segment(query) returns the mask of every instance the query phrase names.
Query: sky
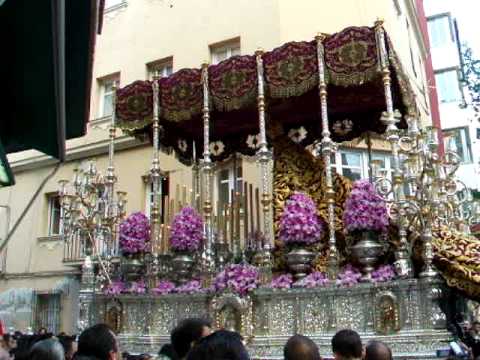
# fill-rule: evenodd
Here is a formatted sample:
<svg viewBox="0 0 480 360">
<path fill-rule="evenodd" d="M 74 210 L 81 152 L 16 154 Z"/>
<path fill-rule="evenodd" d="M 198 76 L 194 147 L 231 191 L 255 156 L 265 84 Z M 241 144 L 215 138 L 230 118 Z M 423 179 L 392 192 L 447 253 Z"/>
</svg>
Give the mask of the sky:
<svg viewBox="0 0 480 360">
<path fill-rule="evenodd" d="M 457 19 L 459 30 L 460 41 L 463 43 L 467 43 L 473 50 L 475 58 L 480 59 L 480 25 L 479 21 L 480 9 L 480 0 L 450 0 L 453 14 Z"/>
</svg>

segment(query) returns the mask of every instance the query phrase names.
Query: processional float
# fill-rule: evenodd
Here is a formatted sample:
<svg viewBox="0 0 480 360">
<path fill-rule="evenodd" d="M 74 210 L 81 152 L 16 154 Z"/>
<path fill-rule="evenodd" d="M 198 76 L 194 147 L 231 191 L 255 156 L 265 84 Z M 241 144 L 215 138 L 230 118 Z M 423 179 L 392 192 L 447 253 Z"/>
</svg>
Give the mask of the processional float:
<svg viewBox="0 0 480 360">
<path fill-rule="evenodd" d="M 190 316 L 210 316 L 216 325 L 241 332 L 248 341 L 253 358 L 279 357 L 286 338 L 294 333 L 307 333 L 319 343 L 322 352 L 329 353 L 329 340 L 335 331 L 347 327 L 356 329 L 366 338 L 383 334 L 396 354 L 430 357 L 451 338 L 446 328 L 456 309 L 443 306 L 455 289 L 470 297 L 480 296 L 480 269 L 474 259 L 480 257 L 480 242 L 468 234 L 469 226 L 480 220 L 480 208 L 472 206 L 468 189 L 454 177 L 460 160 L 454 152 L 439 153 L 438 129 L 423 126 L 410 84 L 381 22 L 372 27 L 351 27 L 333 35 L 319 34 L 314 41 L 291 42 L 269 52 L 259 50 L 253 55 L 235 56 L 216 65 L 203 65 L 201 69 L 182 69 L 166 78 L 138 81 L 117 90 L 110 132 L 110 157 L 105 178 L 92 165 L 70 184 L 61 181 L 63 228 L 67 248 L 72 239 L 84 238 L 89 251 L 83 270 L 79 324 L 83 327 L 92 322 L 106 321 L 118 332 L 121 342 L 131 351 L 157 350 L 178 320 Z M 134 136 L 150 139 L 154 147 L 149 177 L 153 193 L 149 218 L 139 212 L 125 218 L 126 193 L 116 192 L 113 155 L 116 126 Z M 339 142 L 354 140 L 366 132 L 376 133 L 376 139 L 390 145 L 392 174 L 377 159 L 370 162 L 370 181 L 351 182 L 333 172 L 331 160 Z M 213 203 L 216 163 L 239 155 L 256 158 L 259 168 L 259 184 L 245 183 L 230 194 L 227 204 Z M 180 161 L 192 167 L 194 181 L 188 193 L 185 186 L 162 196 L 161 148 L 175 153 Z"/>
</svg>

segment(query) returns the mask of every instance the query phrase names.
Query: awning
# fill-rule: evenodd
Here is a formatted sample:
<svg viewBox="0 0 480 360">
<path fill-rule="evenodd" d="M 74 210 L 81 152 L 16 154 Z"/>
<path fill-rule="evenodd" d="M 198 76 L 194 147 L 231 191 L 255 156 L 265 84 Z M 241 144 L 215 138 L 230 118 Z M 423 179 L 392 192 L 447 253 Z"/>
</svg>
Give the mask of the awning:
<svg viewBox="0 0 480 360">
<path fill-rule="evenodd" d="M 61 160 L 65 158 L 65 140 L 85 135 L 86 126 L 89 116 L 89 108 L 94 45 L 99 15 L 97 0 L 6 0 L 0 7 L 0 34 L 2 46 L 2 55 L 0 59 L 0 77 L 2 81 L 3 96 L 1 96 L 0 129 L 0 138 L 6 153 L 31 149 L 35 149 Z"/>
</svg>

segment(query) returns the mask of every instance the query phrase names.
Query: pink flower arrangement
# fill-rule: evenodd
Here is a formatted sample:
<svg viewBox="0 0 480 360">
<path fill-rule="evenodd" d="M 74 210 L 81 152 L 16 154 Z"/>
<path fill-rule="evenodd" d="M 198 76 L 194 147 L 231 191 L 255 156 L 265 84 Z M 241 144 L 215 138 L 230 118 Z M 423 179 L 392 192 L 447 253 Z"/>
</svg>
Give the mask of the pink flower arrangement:
<svg viewBox="0 0 480 360">
<path fill-rule="evenodd" d="M 157 295 L 161 295 L 168 294 L 174 292 L 175 288 L 175 284 L 173 282 L 166 280 L 161 280 L 163 281 L 159 281 L 156 287 L 150 290 L 153 293 Z"/>
<path fill-rule="evenodd" d="M 175 290 L 176 292 L 182 294 L 192 294 L 196 293 L 205 292 L 208 290 L 204 288 L 203 289 L 201 282 L 198 280 L 192 280 L 180 286 L 178 286 Z"/>
<path fill-rule="evenodd" d="M 203 222 L 196 210 L 189 206 L 182 209 L 174 218 L 171 227 L 170 243 L 173 250 L 178 251 L 185 251 L 192 252 L 199 249 L 203 240 Z"/>
<path fill-rule="evenodd" d="M 316 271 L 315 271 L 305 277 L 297 282 L 296 286 L 307 288 L 311 288 L 325 286 L 329 284 L 329 280 L 326 274 L 322 272 Z"/>
<path fill-rule="evenodd" d="M 275 289 L 287 289 L 291 288 L 293 282 L 293 278 L 291 274 L 284 274 L 274 277 L 268 287 Z"/>
<path fill-rule="evenodd" d="M 259 274 L 257 269 L 253 266 L 245 264 L 232 264 L 227 267 L 217 275 L 214 281 L 214 290 L 221 291 L 228 289 L 242 296 L 255 289 L 259 283 Z"/>
<path fill-rule="evenodd" d="M 362 277 L 362 273 L 356 268 L 349 264 L 347 265 L 346 265 L 342 271 L 338 274 L 336 284 L 342 286 L 352 286 L 358 283 Z"/>
<path fill-rule="evenodd" d="M 296 192 L 288 199 L 286 203 L 280 219 L 279 232 L 279 237 L 285 244 L 313 244 L 320 241 L 323 231 L 323 225 L 317 213 L 317 210 L 315 204 L 311 198 L 305 194 Z"/>
<path fill-rule="evenodd" d="M 384 200 L 376 191 L 374 185 L 367 180 L 359 180 L 354 182 L 351 193 L 345 204 L 345 210 L 343 216 L 344 225 L 347 232 L 353 232 L 359 230 L 366 230 L 382 232 L 386 231 L 389 224 L 386 204 Z"/>
<path fill-rule="evenodd" d="M 141 212 L 135 212 L 129 216 L 120 224 L 119 245 L 123 254 L 132 254 L 141 253 L 147 250 L 150 237 L 150 223 L 148 218 Z"/>
<path fill-rule="evenodd" d="M 391 265 L 380 265 L 376 270 L 372 272 L 372 282 L 376 283 L 388 281 L 393 280 L 395 277 L 395 271 L 393 266 Z"/>
</svg>

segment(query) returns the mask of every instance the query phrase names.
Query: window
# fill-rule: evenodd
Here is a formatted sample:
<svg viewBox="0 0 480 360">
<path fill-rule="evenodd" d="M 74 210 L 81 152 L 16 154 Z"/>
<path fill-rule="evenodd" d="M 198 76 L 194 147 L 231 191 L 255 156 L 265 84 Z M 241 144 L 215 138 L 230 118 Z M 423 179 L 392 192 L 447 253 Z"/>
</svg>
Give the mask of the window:
<svg viewBox="0 0 480 360">
<path fill-rule="evenodd" d="M 477 128 L 476 131 L 476 135 L 477 139 L 479 139 L 480 141 L 480 128 Z"/>
<path fill-rule="evenodd" d="M 470 140 L 467 128 L 457 128 L 453 129 L 443 130 L 445 150 L 452 151 L 457 153 L 463 163 L 468 163 L 472 161 L 471 159 Z"/>
<path fill-rule="evenodd" d="M 104 117 L 111 116 L 113 112 L 113 95 L 114 97 L 113 87 L 114 83 L 118 83 L 118 76 L 114 76 L 106 78 L 99 80 L 100 99 L 99 104 L 99 117 Z"/>
<path fill-rule="evenodd" d="M 48 197 L 49 215 L 48 222 L 49 226 L 48 227 L 48 235 L 59 235 L 61 232 L 61 211 L 60 200 L 58 195 L 52 195 Z"/>
<path fill-rule="evenodd" d="M 236 161 L 223 167 L 217 172 L 218 184 L 218 199 L 219 205 L 222 209 L 226 203 L 227 204 L 232 201 L 232 193 L 238 193 L 242 194 L 243 186 L 243 171 L 241 163 L 238 165 Z M 236 174 L 234 171 L 236 164 Z"/>
<path fill-rule="evenodd" d="M 442 47 L 450 42 L 454 41 L 453 32 L 451 27 L 450 16 L 449 14 L 445 14 L 434 17 L 428 19 L 428 30 L 429 34 L 430 44 L 432 48 Z"/>
<path fill-rule="evenodd" d="M 229 40 L 218 44 L 212 45 L 210 47 L 211 56 L 211 60 L 212 64 L 217 64 L 222 61 L 228 59 L 228 58 L 236 55 L 240 55 L 240 38 Z"/>
<path fill-rule="evenodd" d="M 460 90 L 459 86 L 457 70 L 456 69 L 448 70 L 436 73 L 435 76 L 436 86 L 439 100 L 444 103 L 449 102 L 459 101 L 461 98 Z"/>
<path fill-rule="evenodd" d="M 362 151 L 344 150 L 342 149 L 336 152 L 331 158 L 332 169 L 337 173 L 346 177 L 353 181 L 360 179 L 367 179 L 369 176 L 369 157 L 367 151 Z M 387 178 L 390 178 L 392 173 L 392 166 L 391 155 L 386 153 L 372 152 L 371 156 L 372 160 L 380 160 L 381 162 L 380 170 L 387 173 Z"/>
<path fill-rule="evenodd" d="M 172 74 L 173 70 L 173 57 L 163 59 L 148 63 L 147 66 L 148 80 L 152 80 L 156 70 L 157 72 L 158 70 L 160 78 L 161 77 L 166 77 Z"/>
<path fill-rule="evenodd" d="M 35 311 L 35 329 L 45 328 L 48 333 L 58 334 L 60 329 L 60 325 L 61 301 L 60 294 L 37 294 L 36 298 Z"/>
</svg>

